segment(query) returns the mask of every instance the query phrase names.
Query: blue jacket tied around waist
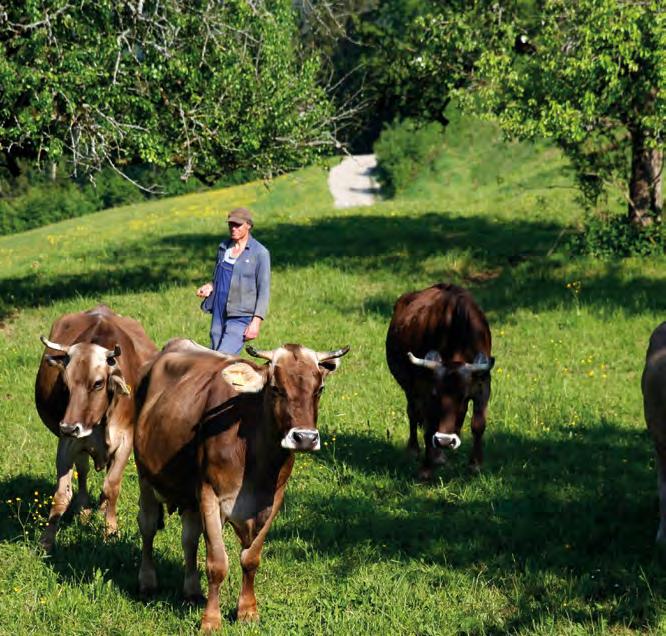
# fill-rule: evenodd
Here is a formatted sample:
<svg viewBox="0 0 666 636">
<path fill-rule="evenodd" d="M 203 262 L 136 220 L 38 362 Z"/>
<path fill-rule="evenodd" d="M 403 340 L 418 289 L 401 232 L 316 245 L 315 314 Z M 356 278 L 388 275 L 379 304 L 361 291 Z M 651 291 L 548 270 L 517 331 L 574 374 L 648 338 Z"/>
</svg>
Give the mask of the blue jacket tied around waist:
<svg viewBox="0 0 666 636">
<path fill-rule="evenodd" d="M 230 317 L 257 316 L 264 319 L 268 310 L 270 291 L 270 256 L 268 250 L 254 238 L 250 237 L 243 252 L 239 255 L 235 263 L 226 304 L 226 315 Z M 216 274 L 221 271 L 221 266 L 225 252 L 232 244 L 232 239 L 226 239 L 221 242 L 218 248 L 216 264 L 213 274 L 213 287 L 216 288 L 220 281 L 216 280 Z M 215 291 L 201 302 L 201 308 L 208 313 L 213 313 L 214 309 Z"/>
</svg>

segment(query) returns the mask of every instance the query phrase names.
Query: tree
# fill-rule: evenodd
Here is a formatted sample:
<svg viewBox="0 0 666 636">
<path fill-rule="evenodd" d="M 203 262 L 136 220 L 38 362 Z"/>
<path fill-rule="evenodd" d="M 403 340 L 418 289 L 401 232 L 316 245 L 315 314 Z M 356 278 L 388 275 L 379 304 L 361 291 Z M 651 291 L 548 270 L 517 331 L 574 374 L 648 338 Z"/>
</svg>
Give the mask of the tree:
<svg viewBox="0 0 666 636">
<path fill-rule="evenodd" d="M 125 165 L 138 162 L 181 167 L 184 179 L 193 173 L 208 183 L 236 168 L 251 168 L 267 175 L 305 164 L 322 149 L 335 143 L 331 135 L 332 109 L 324 90 L 317 85 L 318 60 L 299 55 L 295 17 L 289 0 L 30 0 L 5 4 L 0 0 L 0 154 L 11 171 L 18 170 L 18 159 L 53 164 L 66 160 L 74 173 L 90 173 L 109 165 L 122 172 Z"/>
<path fill-rule="evenodd" d="M 641 227 L 661 219 L 663 154 L 666 126 L 666 14 L 661 0 L 548 0 L 544 5 L 535 22 L 522 31 L 516 22 L 502 27 L 501 46 L 487 48 L 477 61 L 474 82 L 482 105 L 498 116 L 503 127 L 511 135 L 523 138 L 542 136 L 553 138 L 573 160 L 583 192 L 594 200 L 609 183 L 621 181 L 627 201 L 627 220 Z M 530 42 L 530 48 L 514 46 L 517 41 Z"/>
</svg>

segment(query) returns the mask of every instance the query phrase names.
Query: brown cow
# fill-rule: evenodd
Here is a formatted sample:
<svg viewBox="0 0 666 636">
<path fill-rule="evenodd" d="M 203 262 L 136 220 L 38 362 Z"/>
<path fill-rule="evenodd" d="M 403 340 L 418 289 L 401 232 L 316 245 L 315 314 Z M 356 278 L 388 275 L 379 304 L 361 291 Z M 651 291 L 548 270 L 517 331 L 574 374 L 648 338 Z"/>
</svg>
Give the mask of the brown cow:
<svg viewBox="0 0 666 636">
<path fill-rule="evenodd" d="M 648 429 L 654 441 L 656 453 L 660 518 L 656 539 L 659 544 L 666 545 L 666 322 L 662 322 L 652 333 L 647 350 L 646 360 L 641 382 L 644 406 L 644 414 Z"/>
<path fill-rule="evenodd" d="M 157 350 L 137 321 L 116 314 L 103 304 L 91 310 L 64 315 L 54 323 L 48 339 L 41 337 L 45 348 L 36 378 L 35 399 L 39 415 L 50 430 L 59 437 L 56 461 L 58 483 L 46 528 L 42 536 L 42 544 L 49 551 L 53 546 L 60 519 L 72 502 L 72 481 L 73 465 L 77 468 L 79 482 L 77 504 L 86 509 L 91 505 L 87 484 L 89 465 L 88 455 L 93 458 L 96 470 L 107 469 L 99 504 L 105 511 L 106 533 L 111 534 L 117 531 L 116 505 L 124 468 L 132 451 L 134 404 L 132 389 L 136 382 L 140 366 L 157 354 Z"/>
<path fill-rule="evenodd" d="M 137 398 L 138 415 L 135 436 L 135 455 L 140 481 L 140 509 L 138 518 L 143 544 L 138 586 L 143 594 L 152 592 L 157 584 L 152 552 L 154 536 L 162 524 L 163 502 L 169 511 L 180 510 L 183 526 L 182 542 L 185 559 L 184 595 L 192 600 L 201 596 L 196 560 L 199 535 L 204 531 L 209 594 L 201 625 L 206 631 L 220 626 L 219 588 L 228 571 L 228 560 L 221 531 L 227 521 L 231 523 L 242 545 L 241 560 L 243 579 L 237 610 L 238 620 L 253 620 L 258 618 L 254 582 L 264 540 L 283 500 L 285 488 L 294 464 L 294 451 L 313 451 L 321 447 L 317 423 L 319 400 L 327 375 L 336 369 L 349 347 L 322 354 L 292 343 L 271 351 L 259 352 L 247 347 L 250 354 L 270 361 L 264 366 L 202 349 L 188 341 L 176 340 L 169 342 L 141 380 Z"/>
<path fill-rule="evenodd" d="M 490 396 L 490 371 L 494 363 L 491 353 L 491 335 L 487 319 L 468 291 L 454 285 L 438 284 L 423 290 L 404 294 L 396 302 L 386 341 L 386 352 L 389 369 L 406 394 L 410 431 L 408 449 L 418 456 L 417 426 L 424 427 L 425 457 L 419 472 L 421 479 L 431 479 L 434 464 L 444 462 L 443 448 L 461 446 L 460 433 L 467 411 L 469 400 L 473 402 L 472 430 L 474 438 L 469 467 L 478 472 L 482 463 L 482 436 L 485 429 L 487 404 Z"/>
</svg>

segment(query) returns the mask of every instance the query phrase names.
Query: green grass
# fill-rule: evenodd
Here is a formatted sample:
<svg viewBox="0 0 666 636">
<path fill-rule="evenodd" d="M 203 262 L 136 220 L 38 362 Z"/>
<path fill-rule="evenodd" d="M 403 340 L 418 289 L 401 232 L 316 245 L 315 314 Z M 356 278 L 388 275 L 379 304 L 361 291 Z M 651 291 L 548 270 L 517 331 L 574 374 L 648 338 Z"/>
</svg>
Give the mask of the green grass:
<svg viewBox="0 0 666 636">
<path fill-rule="evenodd" d="M 323 397 L 320 424 L 325 443 L 319 455 L 299 456 L 282 511 L 270 532 L 256 583 L 262 623 L 249 627 L 226 621 L 230 634 L 657 634 L 666 632 L 666 568 L 652 546 L 658 520 L 653 453 L 642 419 L 640 378 L 647 339 L 666 309 L 666 260 L 607 262 L 570 258 L 561 250 L 564 232 L 579 214 L 562 158 L 549 147 L 503 144 L 491 126 L 471 124 L 448 142 L 437 178 L 421 179 L 402 199 L 344 211 L 333 210 L 323 169 L 313 168 L 276 180 L 269 191 L 261 183 L 108 211 L 0 239 L 0 418 L 3 434 L 0 475 L 0 633 L 171 634 L 196 632 L 201 611 L 181 605 L 182 572 L 178 518 L 170 517 L 156 543 L 161 592 L 150 604 L 138 599 L 136 580 L 141 549 L 136 521 L 138 490 L 134 464 L 127 469 L 120 500 L 120 537 L 104 543 L 99 513 L 88 524 L 75 517 L 62 527 L 53 556 L 40 556 L 36 540 L 54 484 L 55 439 L 38 420 L 33 403 L 33 382 L 42 348 L 38 338 L 62 312 L 88 308 L 100 301 L 139 319 L 159 346 L 175 335 L 207 342 L 208 317 L 200 312 L 194 290 L 210 276 L 217 242 L 225 231 L 224 211 L 242 203 L 256 210 L 258 238 L 270 248 L 273 262 L 272 308 L 256 346 L 267 349 L 294 340 L 316 349 L 353 346 Z M 477 479 L 466 474 L 469 432 L 464 428 L 463 446 L 428 486 L 415 481 L 416 464 L 403 453 L 408 431 L 403 396 L 385 367 L 383 343 L 394 300 L 403 292 L 443 280 L 468 285 L 487 312 L 493 332 L 496 364 L 487 433 L 485 470 Z M 237 542 L 229 530 L 225 533 L 233 569 L 221 595 L 223 617 L 231 618 L 240 586 Z M 93 487 L 98 492 L 102 475 L 94 475 Z M 579 293 L 566 284 L 579 280 Z"/>
</svg>

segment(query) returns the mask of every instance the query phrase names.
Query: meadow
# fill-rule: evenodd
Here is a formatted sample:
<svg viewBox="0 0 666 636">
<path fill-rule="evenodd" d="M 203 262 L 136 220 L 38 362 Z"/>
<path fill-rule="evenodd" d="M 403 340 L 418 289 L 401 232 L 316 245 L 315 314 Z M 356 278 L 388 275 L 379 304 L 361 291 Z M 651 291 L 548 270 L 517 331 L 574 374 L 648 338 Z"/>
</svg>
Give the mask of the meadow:
<svg viewBox="0 0 666 636">
<path fill-rule="evenodd" d="M 160 592 L 150 603 L 139 599 L 137 587 L 140 541 L 136 522 L 138 491 L 134 462 L 127 467 L 119 502 L 120 536 L 104 541 L 101 515 L 66 520 L 53 555 L 40 554 L 37 541 L 54 487 L 55 437 L 43 426 L 34 409 L 33 384 L 42 349 L 39 338 L 59 315 L 103 303 L 140 320 L 158 346 L 176 335 L 207 343 L 209 322 L 193 291 L 210 277 L 217 244 L 226 231 L 224 211 L 241 204 L 255 210 L 257 238 L 271 249 L 273 272 L 271 309 L 256 346 L 266 349 L 294 341 L 319 350 L 352 345 L 323 397 L 319 425 L 324 438 L 321 453 L 298 457 L 283 508 L 268 537 L 256 583 L 261 622 L 252 626 L 232 622 L 240 584 L 239 549 L 232 530 L 224 531 L 232 569 L 220 597 L 229 634 L 666 634 L 666 564 L 653 546 L 657 523 L 656 477 L 652 447 L 643 422 L 640 379 L 648 337 L 666 310 L 666 260 L 601 261 L 569 255 L 565 242 L 581 211 L 563 158 L 550 146 L 503 143 L 493 126 L 474 122 L 451 135 L 435 170 L 422 176 L 402 197 L 365 208 L 335 210 L 327 190 L 325 168 L 313 167 L 274 180 L 109 210 L 0 239 L 0 426 L 0 634 L 185 634 L 197 631 L 201 611 L 181 604 L 182 566 L 179 518 L 171 516 L 155 542 Z M 496 360 L 481 476 L 468 474 L 469 422 L 463 430 L 463 445 L 428 485 L 416 481 L 416 462 L 405 454 L 408 429 L 403 395 L 389 374 L 384 357 L 384 339 L 393 304 L 400 294 L 443 280 L 469 287 L 489 317 Z M 94 474 L 92 492 L 99 492 L 103 476 Z"/>
</svg>

